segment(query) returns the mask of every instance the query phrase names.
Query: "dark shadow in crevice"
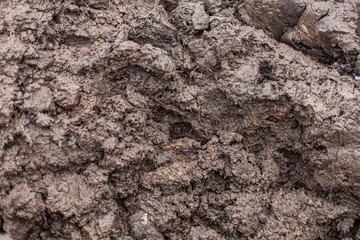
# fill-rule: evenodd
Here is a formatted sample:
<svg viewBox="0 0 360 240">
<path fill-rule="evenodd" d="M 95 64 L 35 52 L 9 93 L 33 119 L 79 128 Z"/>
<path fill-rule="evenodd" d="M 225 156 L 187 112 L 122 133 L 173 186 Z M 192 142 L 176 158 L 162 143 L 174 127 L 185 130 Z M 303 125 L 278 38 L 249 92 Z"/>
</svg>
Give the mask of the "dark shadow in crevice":
<svg viewBox="0 0 360 240">
<path fill-rule="evenodd" d="M 3 220 L 1 216 L 0 217 L 0 234 L 4 234 L 5 232 L 3 228 Z"/>
<path fill-rule="evenodd" d="M 185 137 L 194 139 L 204 144 L 209 140 L 203 136 L 205 135 L 201 133 L 192 126 L 191 123 L 183 121 L 181 122 L 177 122 L 170 124 L 170 137 L 171 141 L 173 139 L 185 138 Z"/>
<path fill-rule="evenodd" d="M 162 0 L 160 1 L 164 8 L 167 12 L 171 12 L 179 5 L 179 1 L 173 0 Z"/>
<path fill-rule="evenodd" d="M 9 142 L 4 145 L 3 150 L 5 151 L 11 148 L 16 145 L 22 146 L 27 143 L 26 142 L 22 134 L 18 133 L 16 133 L 13 138 L 13 140 Z"/>
<path fill-rule="evenodd" d="M 261 78 L 260 79 L 259 78 L 257 82 L 260 86 L 264 81 L 268 80 L 269 81 L 278 81 L 279 79 L 273 73 L 274 67 L 269 61 L 265 60 L 260 63 L 259 72 L 261 74 Z"/>
<path fill-rule="evenodd" d="M 296 50 L 308 56 L 313 60 L 325 66 L 336 70 L 341 76 L 357 74 L 359 72 L 355 66 L 357 55 L 359 53 L 344 53 L 342 49 L 338 46 L 331 48 L 333 53 L 329 53 L 325 50 L 321 48 L 312 48 L 302 43 L 292 41 L 291 46 Z"/>
<path fill-rule="evenodd" d="M 350 238 L 355 239 L 357 239 L 356 236 L 359 231 L 360 227 L 360 219 L 356 219 L 351 230 L 350 231 L 349 236 L 350 234 Z"/>
</svg>

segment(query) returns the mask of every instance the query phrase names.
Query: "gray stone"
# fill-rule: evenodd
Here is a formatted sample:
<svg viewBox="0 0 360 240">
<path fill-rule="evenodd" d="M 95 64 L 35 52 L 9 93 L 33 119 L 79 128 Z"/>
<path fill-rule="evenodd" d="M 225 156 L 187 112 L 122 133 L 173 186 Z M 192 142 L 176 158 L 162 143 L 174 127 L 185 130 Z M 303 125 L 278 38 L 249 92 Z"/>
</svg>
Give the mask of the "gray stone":
<svg viewBox="0 0 360 240">
<path fill-rule="evenodd" d="M 47 111 L 53 108 L 54 106 L 53 102 L 53 98 L 51 90 L 47 87 L 43 86 L 40 86 L 40 85 L 36 83 L 29 86 L 28 91 L 24 96 L 24 108 L 30 111 L 38 112 Z"/>
</svg>

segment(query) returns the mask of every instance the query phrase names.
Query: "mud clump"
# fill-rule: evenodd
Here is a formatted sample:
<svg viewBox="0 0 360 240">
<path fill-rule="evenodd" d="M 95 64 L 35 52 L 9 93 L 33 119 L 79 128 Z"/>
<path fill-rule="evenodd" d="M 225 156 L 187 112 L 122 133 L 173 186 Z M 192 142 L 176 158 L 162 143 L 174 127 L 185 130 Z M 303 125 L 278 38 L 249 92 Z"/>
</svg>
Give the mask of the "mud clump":
<svg viewBox="0 0 360 240">
<path fill-rule="evenodd" d="M 202 0 L 122 1 L 8 1 L 0 3 L 0 209 L 0 239 L 110 239 L 217 239 L 360 239 L 360 177 L 360 125 L 359 82 L 354 77 L 359 76 L 359 5 L 354 1 L 269 1 L 257 0 L 235 1 Z"/>
<path fill-rule="evenodd" d="M 355 1 L 315 1 L 311 0 L 299 1 L 277 1 L 271 2 L 260 0 L 249 0 L 239 7 L 239 11 L 244 14 L 239 17 L 254 25 L 262 27 L 268 30 L 274 38 L 291 46 L 296 49 L 309 55 L 318 61 L 338 70 L 341 75 L 352 74 L 359 74 L 359 65 L 356 59 L 360 50 L 358 29 L 360 4 Z"/>
</svg>

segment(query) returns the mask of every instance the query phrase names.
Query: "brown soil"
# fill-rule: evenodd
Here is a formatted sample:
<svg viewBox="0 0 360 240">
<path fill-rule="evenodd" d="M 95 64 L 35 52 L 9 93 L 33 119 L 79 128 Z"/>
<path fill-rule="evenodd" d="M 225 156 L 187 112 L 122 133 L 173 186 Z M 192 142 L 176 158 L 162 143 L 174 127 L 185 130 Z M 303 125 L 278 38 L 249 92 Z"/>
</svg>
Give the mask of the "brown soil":
<svg viewBox="0 0 360 240">
<path fill-rule="evenodd" d="M 355 0 L 238 0 L 71 0 L 67 1 L 37 0 L 2 0 L 0 7 L 0 233 L 11 235 L 12 239 L 62 239 L 155 240 L 302 239 L 360 239 L 360 82 L 354 79 L 360 75 L 360 4 Z"/>
</svg>

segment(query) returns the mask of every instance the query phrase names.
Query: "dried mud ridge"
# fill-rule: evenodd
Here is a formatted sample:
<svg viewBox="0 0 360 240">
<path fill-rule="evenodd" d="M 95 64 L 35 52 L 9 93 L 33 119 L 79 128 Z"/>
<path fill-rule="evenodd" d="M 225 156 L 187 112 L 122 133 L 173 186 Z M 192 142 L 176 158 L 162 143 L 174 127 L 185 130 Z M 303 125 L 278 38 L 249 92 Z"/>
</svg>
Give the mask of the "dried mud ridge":
<svg viewBox="0 0 360 240">
<path fill-rule="evenodd" d="M 107 239 L 111 240 L 138 239 L 214 239 L 360 239 L 360 98 L 359 82 L 353 78 L 359 76 L 360 62 L 360 8 L 355 0 L 331 1 L 299 0 L 248 0 L 244 1 L 216 0 L 162 0 L 156 5 L 156 1 L 83 0 L 59 1 L 4 0 L 0 4 L 0 231 L 18 239 Z"/>
</svg>

